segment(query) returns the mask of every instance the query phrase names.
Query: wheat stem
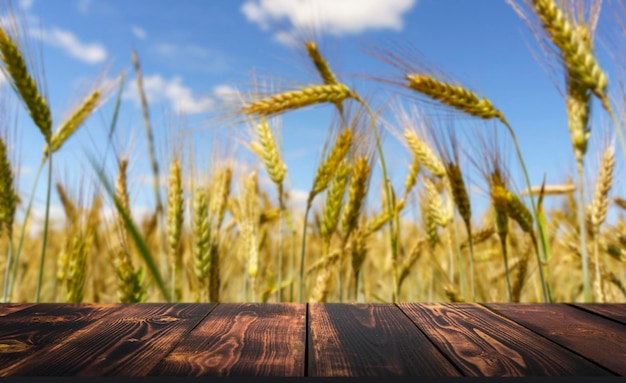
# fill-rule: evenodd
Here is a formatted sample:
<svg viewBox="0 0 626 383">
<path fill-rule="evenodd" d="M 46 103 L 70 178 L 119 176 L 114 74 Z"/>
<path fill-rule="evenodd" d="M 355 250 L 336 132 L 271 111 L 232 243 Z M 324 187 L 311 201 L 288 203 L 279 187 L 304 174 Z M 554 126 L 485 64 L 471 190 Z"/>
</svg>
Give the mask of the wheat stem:
<svg viewBox="0 0 626 383">
<path fill-rule="evenodd" d="M 579 208 L 577 209 L 579 225 L 580 248 L 582 259 L 583 283 L 583 289 L 584 299 L 586 303 L 591 302 L 590 286 L 589 279 L 587 246 L 586 241 L 586 231 L 584 206 L 583 175 L 584 169 L 582 159 L 577 162 L 578 188 L 578 204 Z"/>
<path fill-rule="evenodd" d="M 39 303 L 40 299 L 41 287 L 42 283 L 47 243 L 49 222 L 49 216 L 51 192 L 52 170 L 52 155 L 48 155 L 48 176 L 46 197 L 46 201 L 43 232 L 42 247 L 39 265 L 38 279 L 35 298 L 35 303 Z"/>
<path fill-rule="evenodd" d="M 368 104 L 360 96 L 355 95 L 355 100 L 365 107 L 370 117 L 370 121 L 375 137 L 376 146 L 379 154 L 379 158 L 385 186 L 387 209 L 391 217 L 396 214 L 392 204 L 392 186 L 388 174 L 378 128 L 376 122 L 376 118 Z M 389 227 L 392 257 L 393 283 L 393 292 L 392 301 L 395 303 L 398 297 L 398 289 L 397 291 L 398 281 L 397 264 L 398 248 L 397 241 L 399 241 L 395 234 L 394 218 L 389 221 Z"/>
</svg>

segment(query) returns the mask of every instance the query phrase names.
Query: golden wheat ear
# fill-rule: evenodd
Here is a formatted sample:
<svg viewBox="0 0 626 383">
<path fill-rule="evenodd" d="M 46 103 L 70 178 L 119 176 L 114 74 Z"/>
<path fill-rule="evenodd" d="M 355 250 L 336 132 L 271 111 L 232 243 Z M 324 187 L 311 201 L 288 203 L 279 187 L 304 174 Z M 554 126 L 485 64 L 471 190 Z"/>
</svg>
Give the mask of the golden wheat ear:
<svg viewBox="0 0 626 383">
<path fill-rule="evenodd" d="M 270 116 L 283 112 L 321 103 L 337 103 L 353 96 L 352 91 L 346 86 L 342 84 L 334 85 L 320 85 L 312 86 L 295 91 L 282 93 L 244 105 L 241 110 L 245 115 Z"/>
<path fill-rule="evenodd" d="M 48 103 L 35 80 L 31 75 L 27 63 L 14 38 L 8 34 L 5 30 L 0 27 L 0 49 L 2 64 L 1 69 L 15 91 L 26 107 L 33 121 L 46 139 L 47 143 L 50 140 L 52 132 L 52 119 Z"/>
</svg>

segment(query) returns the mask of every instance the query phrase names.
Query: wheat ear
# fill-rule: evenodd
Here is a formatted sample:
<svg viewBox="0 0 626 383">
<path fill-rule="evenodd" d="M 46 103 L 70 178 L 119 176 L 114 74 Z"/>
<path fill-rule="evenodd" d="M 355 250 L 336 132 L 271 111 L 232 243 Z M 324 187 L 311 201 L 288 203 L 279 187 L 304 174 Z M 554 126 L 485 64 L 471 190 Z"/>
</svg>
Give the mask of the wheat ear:
<svg viewBox="0 0 626 383">
<path fill-rule="evenodd" d="M 351 129 L 346 128 L 338 135 L 333 146 L 328 155 L 318 167 L 313 181 L 313 185 L 308 197 L 304 217 L 304 227 L 302 231 L 300 265 L 300 271 L 299 302 L 303 302 L 304 292 L 305 288 L 304 284 L 306 244 L 307 222 L 310 210 L 315 196 L 325 190 L 333 179 L 336 171 L 341 162 L 345 159 L 352 145 L 353 139 L 353 133 Z"/>
<path fill-rule="evenodd" d="M 342 84 L 334 85 L 314 85 L 299 90 L 282 93 L 244 105 L 241 110 L 244 114 L 248 115 L 269 116 L 283 112 L 321 103 L 336 103 L 345 100 L 346 98 L 353 97 L 352 91 L 346 86 Z"/>
<path fill-rule="evenodd" d="M 345 160 L 340 163 L 340 164 L 336 175 L 329 188 L 323 210 L 322 217 L 321 233 L 324 240 L 326 251 L 327 251 L 330 241 L 332 235 L 336 229 L 339 219 L 345 192 L 349 176 L 349 168 Z"/>
<path fill-rule="evenodd" d="M 10 162 L 6 145 L 3 139 L 0 137 L 0 236 L 2 233 L 3 229 L 6 229 L 10 241 L 13 233 L 13 225 L 18 202 L 18 195 L 14 185 L 14 181 L 13 170 Z M 9 269 L 9 265 L 7 263 L 7 270 Z"/>
<path fill-rule="evenodd" d="M 9 282 L 10 272 L 13 260 L 13 227 L 19 196 L 15 188 L 13 171 L 4 139 L 0 136 L 0 237 L 5 229 L 8 237 L 8 244 L 7 259 L 5 267 L 5 275 L 2 298 L 2 303 L 6 303 L 9 298 Z"/>
<path fill-rule="evenodd" d="M 48 143 L 52 133 L 52 119 L 49 107 L 46 100 L 39 91 L 36 81 L 31 77 L 25 60 L 16 43 L 0 27 L 0 51 L 4 65 L 2 69 L 9 82 L 24 103 L 33 121 L 46 139 Z"/>
<path fill-rule="evenodd" d="M 55 153 L 81 125 L 87 118 L 98 106 L 98 102 L 100 101 L 102 94 L 100 90 L 96 90 L 86 97 L 78 108 L 74 111 L 70 117 L 66 119 L 56 131 L 52 135 L 49 145 L 46 145 L 44 149 L 44 153 L 47 157 L 50 151 Z"/>
<path fill-rule="evenodd" d="M 181 168 L 180 159 L 176 155 L 170 165 L 168 201 L 167 218 L 168 245 L 169 245 L 170 264 L 173 266 L 171 270 L 172 282 L 172 297 L 180 299 L 182 292 L 182 284 L 180 280 L 180 273 L 182 269 L 182 253 L 180 250 L 180 243 L 182 230 L 184 202 L 182 185 Z"/>
<path fill-rule="evenodd" d="M 86 274 L 86 259 L 89 248 L 87 243 L 82 235 L 76 234 L 73 240 L 69 259 L 66 280 L 66 286 L 67 292 L 66 297 L 66 301 L 70 303 L 81 303 L 83 299 Z"/>
<path fill-rule="evenodd" d="M 215 217 L 215 225 L 218 230 L 222 225 L 225 215 L 231 190 L 232 172 L 232 166 L 227 165 L 221 168 L 216 177 L 216 182 L 212 185 L 211 196 L 209 203 L 209 211 L 212 216 Z"/>
<path fill-rule="evenodd" d="M 316 195 L 326 189 L 333 178 L 339 165 L 345 158 L 352 144 L 353 138 L 353 134 L 351 129 L 344 129 L 338 136 L 333 147 L 325 160 L 321 163 L 316 171 L 312 189 L 310 193 L 309 199 L 312 199 Z"/>
<path fill-rule="evenodd" d="M 72 226 L 78 217 L 78 214 L 76 206 L 61 183 L 57 181 L 56 185 L 57 193 L 61 202 L 68 224 Z"/>
<path fill-rule="evenodd" d="M 613 147 L 609 146 L 604 152 L 599 171 L 592 202 L 590 207 L 593 232 L 597 234 L 599 228 L 605 220 L 607 215 L 609 200 L 608 195 L 612 186 L 613 178 L 613 172 L 615 164 L 615 155 Z"/>
<path fill-rule="evenodd" d="M 598 64 L 589 45 L 585 40 L 585 36 L 580 33 L 581 27 L 569 20 L 554 0 L 532 0 L 535 10 L 542 23 L 544 28 L 548 33 L 552 41 L 560 50 L 562 60 L 566 63 L 569 70 L 574 79 L 586 88 L 590 89 L 596 96 L 604 102 L 608 102 L 606 92 L 608 81 L 607 77 Z"/>
<path fill-rule="evenodd" d="M 356 159 L 356 160 L 350 176 L 350 182 L 348 192 L 348 198 L 342 214 L 342 229 L 344 241 L 346 241 L 354 229 L 356 229 L 368 187 L 368 183 L 371 171 L 371 167 L 367 156 L 362 156 Z"/>
<path fill-rule="evenodd" d="M 407 128 L 404 132 L 405 137 L 410 148 L 414 156 L 418 159 L 420 163 L 430 171 L 432 175 L 439 177 L 445 176 L 446 172 L 445 167 L 429 146 L 419 139 L 416 133 L 412 130 Z"/>
<path fill-rule="evenodd" d="M 200 302 L 208 302 L 209 298 L 209 274 L 211 265 L 210 260 L 210 248 L 211 230 L 209 217 L 208 198 L 206 190 L 202 189 L 195 190 L 193 201 L 193 215 L 192 228 L 193 242 L 192 246 L 194 270 L 195 275 L 198 281 L 199 289 L 197 299 Z"/>
<path fill-rule="evenodd" d="M 512 290 L 509 269 L 507 245 L 506 240 L 509 232 L 508 223 L 508 206 L 507 191 L 504 187 L 497 172 L 493 172 L 492 177 L 491 191 L 490 193 L 492 204 L 494 210 L 496 231 L 500 240 L 501 249 L 503 254 L 508 295 L 509 301 L 512 301 Z"/>
<path fill-rule="evenodd" d="M 257 148 L 255 151 L 264 163 L 271 180 L 278 185 L 282 184 L 287 168 L 281 157 L 273 134 L 268 124 L 265 119 L 261 118 L 259 123 L 256 126 L 256 130 L 259 140 Z"/>
<path fill-rule="evenodd" d="M 128 159 L 123 158 L 119 160 L 118 169 L 118 177 L 116 178 L 115 189 L 115 193 L 117 200 L 118 198 L 122 207 L 126 212 L 131 217 L 129 197 L 127 186 L 127 175 Z M 121 241 L 123 246 L 126 247 L 127 243 L 126 226 L 122 216 L 119 213 L 118 217 L 118 221 L 120 229 Z"/>
<path fill-rule="evenodd" d="M 474 93 L 458 85 L 452 85 L 423 74 L 408 74 L 406 77 L 407 82 L 406 86 L 411 89 L 417 91 L 445 104 L 468 114 L 484 119 L 489 119 L 496 118 L 506 123 L 504 116 L 498 109 L 496 109 L 490 100 L 486 98 L 480 98 Z"/>
<path fill-rule="evenodd" d="M 327 85 L 335 85 L 339 83 L 336 77 L 330 67 L 327 61 L 321 54 L 317 46 L 317 44 L 311 41 L 307 41 L 305 45 L 307 53 L 313 62 L 324 83 Z"/>
<path fill-rule="evenodd" d="M 405 188 L 404 195 L 403 199 L 407 199 L 406 198 L 417 183 L 417 178 L 419 173 L 420 167 L 420 160 L 418 156 L 414 155 L 412 157 L 412 161 L 409 167 L 409 171 L 405 179 L 405 185 L 404 183 Z"/>
<path fill-rule="evenodd" d="M 598 235 L 600 227 L 605 220 L 607 215 L 608 205 L 609 200 L 608 195 L 612 186 L 613 176 L 613 171 L 615 164 L 614 148 L 610 146 L 605 149 L 601 163 L 593 199 L 590 208 L 590 219 L 592 228 L 594 252 L 595 274 L 594 288 L 596 295 L 598 301 L 603 302 L 605 296 L 603 283 L 600 271 L 599 246 L 599 240 Z"/>
</svg>

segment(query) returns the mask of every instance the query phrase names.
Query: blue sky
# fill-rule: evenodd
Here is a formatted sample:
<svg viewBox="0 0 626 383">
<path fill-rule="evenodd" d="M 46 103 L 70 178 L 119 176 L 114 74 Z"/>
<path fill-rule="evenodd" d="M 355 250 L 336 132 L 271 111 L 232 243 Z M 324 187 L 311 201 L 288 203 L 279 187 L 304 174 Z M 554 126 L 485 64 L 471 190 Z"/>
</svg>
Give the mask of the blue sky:
<svg viewBox="0 0 626 383">
<path fill-rule="evenodd" d="M 384 76 L 399 75 L 398 71 L 362 52 L 366 43 L 382 44 L 389 39 L 414 46 L 430 61 L 479 94 L 489 97 L 505 115 L 517 133 L 533 184 L 539 184 L 545 173 L 548 183 L 562 183 L 575 168 L 567 127 L 564 102 L 557 89 L 531 52 L 541 52 L 526 26 L 504 0 L 319 0 L 310 2 L 295 0 L 251 0 L 233 1 L 201 0 L 63 0 L 29 0 L 15 2 L 32 32 L 29 37 L 32 46 L 41 51 L 48 93 L 54 120 L 59 122 L 106 68 L 107 79 L 127 70 L 126 88 L 115 142 L 121 153 L 131 153 L 133 188 L 133 199 L 138 206 L 152 206 L 150 184 L 140 182 L 150 176 L 142 117 L 137 96 L 131 58 L 133 47 L 139 52 L 158 148 L 165 148 L 173 136 L 172 129 L 191 135 L 200 156 L 208 157 L 213 148 L 211 140 L 215 135 L 245 137 L 245 129 L 221 125 L 210 118 L 220 92 L 251 81 L 253 72 L 279 79 L 295 80 L 302 84 L 318 82 L 302 51 L 288 45 L 286 36 L 300 35 L 302 30 L 314 30 L 322 51 L 345 82 L 357 86 L 360 93 L 383 98 L 395 94 L 380 84 L 354 75 Z M 318 106 L 286 115 L 280 121 L 282 145 L 289 172 L 289 181 L 296 197 L 303 198 L 310 187 L 329 126 L 333 106 Z M 113 107 L 113 96 L 58 153 L 55 162 L 55 178 L 77 184 L 91 171 L 84 151 L 102 151 Z M 20 189 L 24 197 L 32 186 L 34 172 L 41 158 L 42 138 L 20 107 Z M 390 134 L 386 134 L 384 146 L 394 183 L 400 191 L 410 158 L 408 151 Z M 602 127 L 600 123 L 593 128 L 587 171 L 591 181 L 599 150 L 596 140 Z M 600 48 L 599 59 L 612 81 L 615 77 L 611 59 Z M 40 181 L 36 201 L 42 202 L 45 182 Z M 238 148 L 242 161 L 248 158 L 245 149 Z M 524 188 L 523 178 L 516 176 L 517 187 Z M 161 165 L 161 172 L 167 172 L 165 156 Z M 594 114 L 608 120 L 598 107 Z M 509 163 L 516 164 L 516 158 L 511 151 Z M 470 169 L 472 181 L 481 177 Z M 500 136 L 507 140 L 504 129 Z"/>
</svg>

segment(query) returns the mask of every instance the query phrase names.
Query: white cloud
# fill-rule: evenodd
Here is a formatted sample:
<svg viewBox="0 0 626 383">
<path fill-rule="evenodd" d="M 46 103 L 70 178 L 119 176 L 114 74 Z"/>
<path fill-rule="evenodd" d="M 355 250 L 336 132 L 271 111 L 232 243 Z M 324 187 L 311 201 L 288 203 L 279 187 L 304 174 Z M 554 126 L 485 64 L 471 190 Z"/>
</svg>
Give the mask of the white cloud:
<svg viewBox="0 0 626 383">
<path fill-rule="evenodd" d="M 290 24 L 291 30 L 305 30 L 315 27 L 320 27 L 320 32 L 333 35 L 356 34 L 372 29 L 382 29 L 401 30 L 403 26 L 402 16 L 415 5 L 417 0 L 326 0 L 247 0 L 241 8 L 248 21 L 258 24 L 261 28 L 266 30 L 286 21 Z M 284 41 L 284 31 L 277 34 L 278 41 Z"/>
<path fill-rule="evenodd" d="M 84 14 L 88 13 L 89 11 L 89 9 L 92 3 L 92 0 L 78 0 L 77 7 L 79 11 L 80 12 Z"/>
<path fill-rule="evenodd" d="M 34 0 L 20 0 L 18 6 L 19 4 L 19 7 L 25 10 L 27 10 L 31 8 L 34 2 Z"/>
<path fill-rule="evenodd" d="M 142 28 L 138 26 L 133 26 L 131 30 L 134 36 L 139 39 L 142 40 L 146 39 L 147 37 L 147 32 Z"/>
<path fill-rule="evenodd" d="M 62 49 L 72 57 L 84 62 L 91 64 L 99 63 L 103 61 L 107 58 L 107 52 L 103 45 L 96 43 L 82 43 L 73 33 L 54 27 L 50 29 L 33 30 L 31 33 L 34 37 L 39 39 L 49 44 Z"/>
<path fill-rule="evenodd" d="M 224 96 L 228 96 L 232 95 L 237 94 L 237 89 L 230 85 L 224 84 L 220 85 L 218 85 L 213 88 L 213 94 L 218 97 Z"/>
<path fill-rule="evenodd" d="M 143 85 L 146 96 L 149 102 L 155 102 L 168 101 L 173 109 L 177 112 L 187 114 L 194 114 L 206 112 L 213 106 L 214 100 L 207 97 L 196 97 L 190 88 L 183 85 L 181 76 L 176 76 L 169 80 L 165 79 L 160 75 L 156 74 L 143 77 Z M 125 92 L 125 97 L 135 100 L 139 106 L 139 97 L 137 85 L 134 81 L 129 89 Z"/>
</svg>

